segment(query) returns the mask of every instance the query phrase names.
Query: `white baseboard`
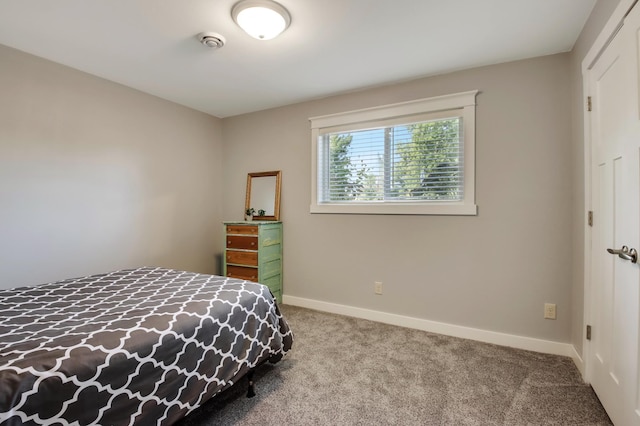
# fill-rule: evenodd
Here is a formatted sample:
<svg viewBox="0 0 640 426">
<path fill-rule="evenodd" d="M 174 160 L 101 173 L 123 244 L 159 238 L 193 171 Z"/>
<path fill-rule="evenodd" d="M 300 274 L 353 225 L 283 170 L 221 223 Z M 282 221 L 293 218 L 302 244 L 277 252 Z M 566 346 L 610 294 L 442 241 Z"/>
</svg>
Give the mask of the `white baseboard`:
<svg viewBox="0 0 640 426">
<path fill-rule="evenodd" d="M 583 363 L 581 358 L 573 345 L 569 344 L 502 333 L 455 325 L 422 319 L 377 311 L 292 296 L 283 295 L 283 303 L 285 304 L 369 320 L 446 335 L 532 351 L 564 356 L 572 358 L 580 370 Z"/>
<path fill-rule="evenodd" d="M 585 369 L 584 361 L 582 357 L 577 351 L 575 347 L 576 346 L 571 345 L 572 349 L 572 351 L 571 358 L 572 358 L 580 373 L 583 378 L 585 377 L 585 372 L 584 367 Z"/>
</svg>

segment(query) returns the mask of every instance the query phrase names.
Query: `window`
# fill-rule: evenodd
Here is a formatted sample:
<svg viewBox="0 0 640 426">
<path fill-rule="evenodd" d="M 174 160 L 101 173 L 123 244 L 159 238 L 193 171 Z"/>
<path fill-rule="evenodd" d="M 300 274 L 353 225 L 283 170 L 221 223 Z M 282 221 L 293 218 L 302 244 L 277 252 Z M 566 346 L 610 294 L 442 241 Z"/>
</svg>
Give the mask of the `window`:
<svg viewBox="0 0 640 426">
<path fill-rule="evenodd" d="M 312 194 L 311 213 L 409 214 L 476 215 L 474 175 L 475 167 L 475 97 L 478 91 L 473 91 L 339 114 L 311 118 L 312 136 Z"/>
</svg>

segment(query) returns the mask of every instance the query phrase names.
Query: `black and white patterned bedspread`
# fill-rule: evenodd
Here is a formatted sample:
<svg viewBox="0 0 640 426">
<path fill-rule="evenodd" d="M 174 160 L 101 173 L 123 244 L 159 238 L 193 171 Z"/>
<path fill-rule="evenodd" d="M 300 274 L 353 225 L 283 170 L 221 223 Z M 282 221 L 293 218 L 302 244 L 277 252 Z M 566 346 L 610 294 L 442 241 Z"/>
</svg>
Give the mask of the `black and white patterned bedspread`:
<svg viewBox="0 0 640 426">
<path fill-rule="evenodd" d="M 90 425 L 171 424 L 232 384 L 251 369 L 267 359 L 276 363 L 292 346 L 292 334 L 267 287 L 243 280 L 157 268 L 138 268 L 30 287 L 0 290 L 0 425 L 29 424 Z"/>
</svg>

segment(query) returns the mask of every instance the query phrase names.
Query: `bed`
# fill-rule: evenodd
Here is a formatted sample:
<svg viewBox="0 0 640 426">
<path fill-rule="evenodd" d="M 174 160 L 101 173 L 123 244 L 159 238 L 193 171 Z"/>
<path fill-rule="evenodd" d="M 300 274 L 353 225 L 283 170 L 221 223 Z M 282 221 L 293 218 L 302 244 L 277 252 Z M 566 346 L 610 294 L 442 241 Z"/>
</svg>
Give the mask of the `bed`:
<svg viewBox="0 0 640 426">
<path fill-rule="evenodd" d="M 293 335 L 267 287 L 256 283 L 237 279 L 159 268 L 146 267 L 118 271 L 35 286 L 0 290 L 0 425 L 34 424 L 91 425 L 172 424 L 236 382 L 264 361 L 277 362 L 291 349 Z"/>
</svg>

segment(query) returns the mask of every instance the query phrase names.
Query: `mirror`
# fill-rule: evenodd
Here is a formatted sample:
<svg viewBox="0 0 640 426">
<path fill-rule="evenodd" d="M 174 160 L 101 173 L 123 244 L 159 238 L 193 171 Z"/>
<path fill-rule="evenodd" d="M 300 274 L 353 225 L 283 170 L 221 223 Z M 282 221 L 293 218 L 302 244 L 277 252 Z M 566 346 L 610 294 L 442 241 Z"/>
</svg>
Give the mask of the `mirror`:
<svg viewBox="0 0 640 426">
<path fill-rule="evenodd" d="M 247 179 L 245 206 L 245 212 L 253 208 L 252 217 L 256 220 L 279 221 L 281 178 L 281 171 L 271 171 L 265 172 L 249 173 Z M 261 210 L 264 210 L 264 215 L 260 216 Z"/>
</svg>

